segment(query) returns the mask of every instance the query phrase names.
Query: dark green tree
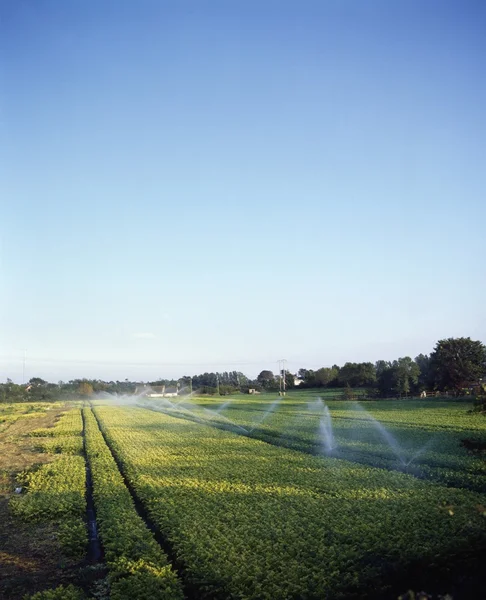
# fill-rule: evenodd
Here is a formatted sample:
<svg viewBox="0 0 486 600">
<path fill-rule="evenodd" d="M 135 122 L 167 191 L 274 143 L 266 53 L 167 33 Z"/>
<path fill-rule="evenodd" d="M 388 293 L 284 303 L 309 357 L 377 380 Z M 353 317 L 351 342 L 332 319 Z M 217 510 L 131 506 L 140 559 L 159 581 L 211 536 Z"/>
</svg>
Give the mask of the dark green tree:
<svg viewBox="0 0 486 600">
<path fill-rule="evenodd" d="M 347 362 L 339 371 L 337 379 L 340 385 L 345 386 L 348 384 L 352 387 L 360 387 L 371 386 L 376 383 L 376 374 L 375 365 L 369 362 L 361 363 L 355 363 Z"/>
<path fill-rule="evenodd" d="M 44 386 L 48 384 L 48 382 L 39 377 L 33 377 L 29 380 L 28 385 L 35 386 Z"/>
<path fill-rule="evenodd" d="M 388 361 L 377 361 L 377 384 L 378 392 L 381 397 L 389 397 L 394 396 L 398 393 L 397 388 L 397 369 L 396 364 L 393 364 Z"/>
<path fill-rule="evenodd" d="M 403 357 L 392 362 L 384 361 L 379 361 L 376 363 L 377 385 L 379 395 L 383 397 L 400 396 L 409 394 L 416 391 L 417 387 L 420 370 L 416 362 L 409 357 Z"/>
<path fill-rule="evenodd" d="M 273 372 L 269 370 L 262 370 L 256 379 L 263 389 L 270 389 L 275 386 L 275 378 Z"/>
<path fill-rule="evenodd" d="M 421 353 L 415 359 L 415 363 L 419 366 L 420 372 L 418 379 L 418 387 L 420 391 L 424 390 L 433 389 L 434 382 L 433 377 L 433 373 L 431 369 L 431 364 L 430 357 Z"/>
<path fill-rule="evenodd" d="M 315 384 L 318 386 L 327 386 L 337 378 L 338 374 L 338 369 L 334 368 L 323 367 L 314 372 Z"/>
<path fill-rule="evenodd" d="M 465 338 L 450 338 L 438 341 L 430 357 L 436 388 L 440 390 L 448 390 L 458 394 L 465 388 L 477 383 L 480 378 L 486 373 L 486 346 L 480 341 L 474 341 L 469 337 Z"/>
<path fill-rule="evenodd" d="M 353 390 L 349 384 L 346 384 L 346 385 L 343 390 L 342 395 L 342 399 L 345 400 L 353 400 L 355 396 Z"/>
<path fill-rule="evenodd" d="M 286 390 L 290 390 L 294 388 L 295 386 L 294 382 L 295 376 L 289 372 L 287 371 L 286 370 L 285 376 L 285 380 Z"/>
<path fill-rule="evenodd" d="M 83 396 L 89 396 L 93 394 L 93 388 L 92 384 L 88 381 L 84 381 L 79 385 L 78 392 Z"/>
<path fill-rule="evenodd" d="M 302 387 L 308 388 L 316 386 L 315 376 L 315 372 L 310 369 L 300 368 L 297 374 L 298 378 L 302 380 L 301 388 Z"/>
<path fill-rule="evenodd" d="M 391 361 L 379 360 L 375 363 L 375 369 L 376 375 L 378 379 L 382 374 L 384 372 L 390 368 L 391 366 Z"/>
<path fill-rule="evenodd" d="M 420 369 L 417 363 L 407 356 L 399 359 L 393 363 L 395 380 L 395 384 L 397 391 L 400 395 L 407 395 L 414 390 L 418 383 L 420 373 Z"/>
</svg>

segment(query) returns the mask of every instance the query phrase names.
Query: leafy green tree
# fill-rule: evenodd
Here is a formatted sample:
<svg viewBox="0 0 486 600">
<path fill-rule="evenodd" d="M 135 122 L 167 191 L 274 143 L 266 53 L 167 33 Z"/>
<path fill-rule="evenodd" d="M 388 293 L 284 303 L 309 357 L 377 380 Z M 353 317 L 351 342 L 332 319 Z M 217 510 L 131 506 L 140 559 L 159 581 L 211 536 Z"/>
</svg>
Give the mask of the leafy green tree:
<svg viewBox="0 0 486 600">
<path fill-rule="evenodd" d="M 59 387 L 56 385 L 48 382 L 38 377 L 34 377 L 29 380 L 27 389 L 29 398 L 32 401 L 53 401 L 59 397 L 60 391 Z"/>
<path fill-rule="evenodd" d="M 377 384 L 379 395 L 382 397 L 390 397 L 398 393 L 396 387 L 397 381 L 397 369 L 396 364 L 393 364 L 388 361 L 378 361 L 377 366 Z"/>
<path fill-rule="evenodd" d="M 14 383 L 11 379 L 7 378 L 6 383 L 1 385 L 1 389 L 0 398 L 5 402 L 23 402 L 29 400 L 29 396 L 25 386 Z"/>
<path fill-rule="evenodd" d="M 389 369 L 390 369 L 391 365 L 391 362 L 383 360 L 378 360 L 375 364 L 375 370 L 377 378 L 379 378 L 382 374 L 384 372 Z"/>
<path fill-rule="evenodd" d="M 87 381 L 83 381 L 79 386 L 78 390 L 79 394 L 83 395 L 84 396 L 89 396 L 93 394 L 93 386 Z"/>
<path fill-rule="evenodd" d="M 338 369 L 334 368 L 323 367 L 314 372 L 315 384 L 318 386 L 329 386 L 331 382 L 337 378 L 338 374 Z"/>
<path fill-rule="evenodd" d="M 473 341 L 470 337 L 462 338 L 450 338 L 438 341 L 430 357 L 436 387 L 440 390 L 450 390 L 457 394 L 472 383 L 476 383 L 486 373 L 486 346 L 480 341 Z"/>
<path fill-rule="evenodd" d="M 42 379 L 43 378 L 36 377 L 34 377 L 29 380 L 28 384 L 32 386 L 44 386 L 48 384 L 48 382 L 47 381 Z"/>
<path fill-rule="evenodd" d="M 337 378 L 340 385 L 345 386 L 348 384 L 352 387 L 361 387 L 374 385 L 376 382 L 376 374 L 375 365 L 369 362 L 359 363 L 355 363 L 347 362 L 339 371 L 338 378 Z"/>
<path fill-rule="evenodd" d="M 342 399 L 345 400 L 353 400 L 355 397 L 353 390 L 349 384 L 346 384 L 342 393 Z"/>
<path fill-rule="evenodd" d="M 415 359 L 415 363 L 418 365 L 420 372 L 418 379 L 418 387 L 421 391 L 423 390 L 432 389 L 434 384 L 433 376 L 433 372 L 431 368 L 431 361 L 429 356 L 421 353 Z"/>
<path fill-rule="evenodd" d="M 264 370 L 260 372 L 257 378 L 257 381 L 261 387 L 265 389 L 269 389 L 275 386 L 275 377 L 272 371 L 268 370 Z"/>
<path fill-rule="evenodd" d="M 376 363 L 377 381 L 377 385 L 380 396 L 384 397 L 408 395 L 410 392 L 415 391 L 420 373 L 420 370 L 416 362 L 409 357 L 403 357 L 392 362 L 384 361 L 379 361 Z"/>
<path fill-rule="evenodd" d="M 407 356 L 407 357 L 400 358 L 393 363 L 394 370 L 395 384 L 397 391 L 400 395 L 408 395 L 416 385 L 417 385 L 420 373 L 420 369 L 417 363 Z"/>
<path fill-rule="evenodd" d="M 286 370 L 285 376 L 285 380 L 286 390 L 293 389 L 295 385 L 294 382 L 294 380 L 295 376 L 289 372 L 287 371 Z"/>
<path fill-rule="evenodd" d="M 184 376 L 179 379 L 181 390 L 191 391 L 192 383 L 192 378 L 189 376 Z"/>
<path fill-rule="evenodd" d="M 333 377 L 330 381 L 328 385 L 330 387 L 334 387 L 338 386 L 340 368 L 338 365 L 334 364 L 331 368 L 332 372 L 334 376 Z"/>
<path fill-rule="evenodd" d="M 248 388 L 249 383 L 249 379 L 244 373 L 237 371 L 239 372 L 234 372 L 235 374 L 236 384 L 238 388 Z"/>
<path fill-rule="evenodd" d="M 316 386 L 315 376 L 315 372 L 310 369 L 300 368 L 297 374 L 298 378 L 302 380 L 301 388 L 302 387 L 308 388 Z"/>
</svg>

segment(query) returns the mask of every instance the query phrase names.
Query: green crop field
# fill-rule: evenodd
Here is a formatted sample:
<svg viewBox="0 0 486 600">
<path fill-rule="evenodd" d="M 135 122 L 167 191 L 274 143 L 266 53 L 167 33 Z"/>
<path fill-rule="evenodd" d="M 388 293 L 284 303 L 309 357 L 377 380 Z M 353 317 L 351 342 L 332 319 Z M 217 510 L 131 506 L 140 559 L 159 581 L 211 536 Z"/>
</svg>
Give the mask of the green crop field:
<svg viewBox="0 0 486 600">
<path fill-rule="evenodd" d="M 469 453 L 460 440 L 485 438 L 485 420 L 469 414 L 464 403 L 424 401 L 420 402 L 328 402 L 334 447 L 328 452 L 322 433 L 323 407 L 313 395 L 297 394 L 279 401 L 276 397 L 195 398 L 172 406 L 167 400 L 145 400 L 145 408 L 99 406 L 94 410 L 107 440 L 130 483 L 152 519 L 173 548 L 189 586 L 212 598 L 303 598 L 392 597 L 399 584 L 411 586 L 427 583 L 427 578 L 416 579 L 417 564 L 428 569 L 430 585 L 456 586 L 450 567 L 455 562 L 463 568 L 463 560 L 484 549 L 486 472 L 483 458 Z"/>
<path fill-rule="evenodd" d="M 351 401 L 320 400 L 313 392 L 298 392 L 281 399 L 274 395 L 132 400 L 126 405 L 100 400 L 69 407 L 48 423 L 50 406 L 3 411 L 11 423 L 4 433 L 18 427 L 35 456 L 48 456 L 47 461 L 16 476 L 23 493 L 10 495 L 9 510 L 13 523 L 51 527 L 65 560 L 79 561 L 57 590 L 38 595 L 35 599 L 96 597 L 123 600 L 142 598 L 295 599 L 385 599 L 424 589 L 436 598 L 447 593 L 458 599 L 479 597 L 486 581 L 480 565 L 486 549 L 486 464 L 483 450 L 486 439 L 486 418 L 469 412 L 470 404 L 453 400 Z M 92 501 L 101 553 L 93 567 L 91 526 L 86 514 Z M 94 567 L 101 569 L 102 583 L 85 582 Z M 23 418 L 32 427 L 19 427 Z M 15 442 L 14 431 L 7 444 Z"/>
<path fill-rule="evenodd" d="M 372 466 L 401 471 L 451 486 L 463 487 L 486 493 L 486 463 L 480 455 L 471 454 L 463 444 L 464 440 L 481 442 L 486 437 L 486 420 L 468 412 L 469 405 L 463 401 L 444 400 L 340 401 L 325 400 L 321 403 L 315 393 L 295 393 L 283 399 L 268 395 L 251 398 L 241 396 L 228 399 L 192 398 L 194 418 L 206 421 L 216 426 L 237 430 L 232 424 L 245 428 L 250 436 L 278 445 L 322 456 L 328 455 L 321 426 L 324 404 L 329 407 L 335 448 L 332 456 Z M 175 415 L 171 407 L 161 407 Z M 191 418 L 189 411 L 185 416 Z"/>
</svg>

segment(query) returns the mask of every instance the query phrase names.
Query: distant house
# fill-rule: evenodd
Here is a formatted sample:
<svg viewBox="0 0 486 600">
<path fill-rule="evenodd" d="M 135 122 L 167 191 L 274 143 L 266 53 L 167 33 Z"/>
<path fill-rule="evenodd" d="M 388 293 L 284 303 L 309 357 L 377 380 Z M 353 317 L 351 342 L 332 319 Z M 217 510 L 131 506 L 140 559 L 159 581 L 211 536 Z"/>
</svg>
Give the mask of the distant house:
<svg viewBox="0 0 486 600">
<path fill-rule="evenodd" d="M 168 387 L 164 389 L 163 396 L 166 397 L 174 397 L 178 396 L 178 387 Z"/>
<path fill-rule="evenodd" d="M 148 391 L 147 389 L 146 397 L 155 398 L 160 397 L 164 397 L 165 393 L 165 385 L 161 386 L 148 386 Z"/>
<path fill-rule="evenodd" d="M 294 386 L 300 386 L 304 381 L 304 380 L 299 378 L 296 376 L 294 376 Z"/>
<path fill-rule="evenodd" d="M 147 384 L 142 385 L 144 386 L 137 386 L 135 392 L 136 395 L 144 396 L 149 398 L 172 397 L 178 397 L 178 387 L 166 387 L 165 385 L 159 386 L 151 386 Z"/>
</svg>

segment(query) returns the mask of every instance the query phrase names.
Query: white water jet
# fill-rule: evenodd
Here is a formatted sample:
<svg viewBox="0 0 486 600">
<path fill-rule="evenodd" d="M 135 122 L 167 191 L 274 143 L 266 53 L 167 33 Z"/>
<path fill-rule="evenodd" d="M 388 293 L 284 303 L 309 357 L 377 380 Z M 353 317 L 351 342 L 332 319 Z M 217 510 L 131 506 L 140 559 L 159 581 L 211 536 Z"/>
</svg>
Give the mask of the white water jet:
<svg viewBox="0 0 486 600">
<path fill-rule="evenodd" d="M 415 452 L 410 459 L 406 462 L 406 466 L 409 466 L 420 456 L 428 449 L 431 447 L 435 439 L 435 436 L 428 440 L 424 446 Z"/>
<path fill-rule="evenodd" d="M 403 451 L 399 443 L 396 439 L 385 427 L 382 423 L 381 423 L 357 402 L 355 404 L 358 410 L 366 415 L 367 419 L 376 429 L 381 435 L 388 444 L 392 451 L 399 460 L 403 466 L 407 466 L 406 462 L 403 455 Z"/>
<path fill-rule="evenodd" d="M 139 401 L 138 405 L 144 408 L 155 410 L 169 414 L 173 413 L 183 415 L 189 415 L 193 418 L 195 418 L 200 422 L 200 418 L 191 411 L 183 406 L 181 402 L 182 401 L 175 403 L 166 398 L 157 398 L 156 400 L 150 399 L 144 399 L 144 401 Z"/>
<path fill-rule="evenodd" d="M 219 412 L 205 407 L 202 407 L 204 411 L 205 412 L 210 414 L 212 418 L 217 417 L 217 419 L 221 419 L 235 428 L 247 434 L 248 430 L 242 426 L 239 425 L 235 423 L 235 422 L 228 418 L 223 415 L 219 414 Z"/>
<path fill-rule="evenodd" d="M 102 400 L 112 404 L 124 406 L 134 406 L 138 404 L 140 400 L 144 397 L 144 393 L 134 394 L 121 394 L 103 391 L 96 393 L 92 400 Z"/>
<path fill-rule="evenodd" d="M 263 416 L 253 423 L 252 422 L 252 426 L 249 430 L 250 433 L 254 431 L 254 429 L 264 421 L 268 416 L 274 412 L 281 401 L 283 397 L 280 397 L 275 400 L 274 400 L 270 406 L 266 411 Z"/>
<path fill-rule="evenodd" d="M 324 404 L 321 397 L 317 397 L 313 402 L 309 401 L 307 404 L 307 409 L 309 412 L 312 411 L 318 412 L 319 414 L 323 412 Z"/>
<path fill-rule="evenodd" d="M 248 433 L 247 429 L 235 423 L 231 419 L 219 414 L 214 410 L 183 402 L 185 398 L 173 403 L 169 398 L 157 398 L 156 400 L 148 399 L 144 401 L 139 401 L 138 405 L 145 408 L 162 412 L 169 415 L 175 416 L 188 417 L 200 423 L 205 424 L 211 421 L 216 422 L 215 417 L 221 421 L 246 434 Z M 204 417 L 196 412 L 201 411 L 210 417 Z"/>
<path fill-rule="evenodd" d="M 331 414 L 329 409 L 320 396 L 312 402 L 308 402 L 307 407 L 309 412 L 311 411 L 316 413 L 319 418 L 318 432 L 320 441 L 323 449 L 326 454 L 329 454 L 337 448 L 334 433 Z"/>
<path fill-rule="evenodd" d="M 336 447 L 332 423 L 332 420 L 328 406 L 324 404 L 323 414 L 319 422 L 319 431 L 326 453 L 331 453 Z"/>
<path fill-rule="evenodd" d="M 220 414 L 224 409 L 232 403 L 232 402 L 233 401 L 229 400 L 225 402 L 222 405 L 216 409 L 214 409 L 214 411 L 216 414 Z"/>
</svg>

